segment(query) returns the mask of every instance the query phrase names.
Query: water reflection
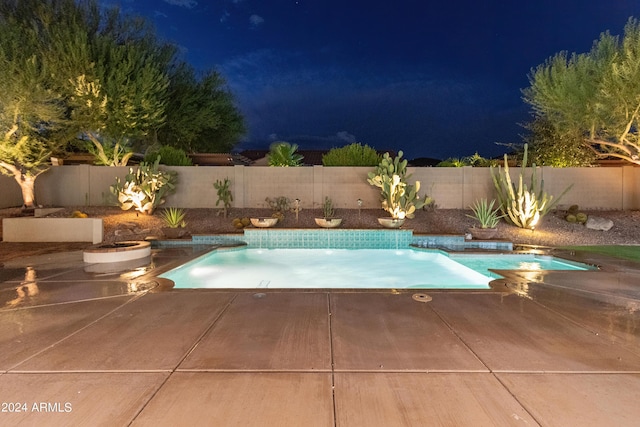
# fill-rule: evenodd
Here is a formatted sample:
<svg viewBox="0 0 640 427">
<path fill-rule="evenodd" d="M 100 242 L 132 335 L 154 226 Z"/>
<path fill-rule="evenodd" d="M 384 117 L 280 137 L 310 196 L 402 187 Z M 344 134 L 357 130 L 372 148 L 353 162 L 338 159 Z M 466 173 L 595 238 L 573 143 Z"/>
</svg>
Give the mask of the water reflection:
<svg viewBox="0 0 640 427">
<path fill-rule="evenodd" d="M 9 307 L 14 307 L 20 305 L 30 298 L 38 295 L 40 291 L 38 286 L 36 282 L 37 277 L 36 270 L 32 267 L 26 267 L 24 281 L 21 282 L 19 286 L 15 288 L 16 296 L 14 299 L 7 301 L 5 305 Z"/>
</svg>

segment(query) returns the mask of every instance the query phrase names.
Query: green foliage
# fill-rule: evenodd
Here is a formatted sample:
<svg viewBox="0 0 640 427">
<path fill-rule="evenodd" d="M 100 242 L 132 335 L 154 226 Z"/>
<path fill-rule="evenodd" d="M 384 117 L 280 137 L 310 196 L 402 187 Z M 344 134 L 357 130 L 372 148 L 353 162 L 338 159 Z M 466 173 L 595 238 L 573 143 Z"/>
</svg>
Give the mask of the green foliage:
<svg viewBox="0 0 640 427">
<path fill-rule="evenodd" d="M 322 156 L 322 162 L 324 166 L 376 166 L 381 160 L 381 155 L 374 149 L 367 145 L 363 145 L 358 142 L 338 148 L 333 148 Z"/>
<path fill-rule="evenodd" d="M 233 97 L 229 91 L 225 89 L 225 80 L 215 71 L 208 72 L 198 80 L 192 67 L 185 63 L 181 63 L 172 69 L 170 76 L 169 95 L 168 105 L 166 110 L 167 118 L 166 124 L 158 131 L 158 138 L 163 144 L 175 146 L 189 152 L 229 152 L 237 142 L 239 138 L 245 131 L 244 121 L 233 101 Z"/>
<path fill-rule="evenodd" d="M 449 158 L 444 160 L 436 165 L 436 167 L 462 167 L 466 166 L 481 167 L 488 167 L 497 165 L 497 161 L 491 159 L 487 159 L 480 156 L 476 151 L 473 155 L 461 158 Z"/>
<path fill-rule="evenodd" d="M 583 135 L 575 130 L 568 130 L 562 133 L 551 125 L 547 119 L 543 117 L 537 117 L 533 121 L 523 125 L 530 133 L 522 137 L 530 148 L 530 155 L 532 163 L 543 166 L 560 167 L 580 167 L 592 165 L 596 160 L 596 155 L 589 147 L 584 144 L 584 139 Z"/>
<path fill-rule="evenodd" d="M 192 159 L 181 149 L 170 146 L 162 145 L 156 150 L 148 150 L 143 160 L 147 163 L 153 163 L 158 158 L 160 158 L 160 163 L 169 166 L 192 166 Z"/>
<path fill-rule="evenodd" d="M 464 160 L 459 158 L 448 158 L 436 164 L 436 167 L 460 167 L 467 166 L 469 165 L 465 164 Z"/>
<path fill-rule="evenodd" d="M 48 161 L 53 152 L 59 151 L 63 144 L 58 137 L 66 125 L 65 111 L 62 105 L 63 98 L 56 89 L 55 81 L 52 77 L 56 67 L 41 55 L 40 44 L 37 29 L 22 25 L 12 10 L 24 5 L 4 2 L 0 4 L 0 94 L 0 173 L 13 177 L 22 190 L 23 208 L 35 208 L 35 179 L 50 167 Z"/>
<path fill-rule="evenodd" d="M 114 141 L 107 138 L 103 138 L 102 141 L 95 139 L 91 139 L 92 143 L 87 143 L 86 146 L 87 151 L 94 156 L 94 164 L 106 166 L 126 166 L 133 153 L 128 145 L 126 141 L 122 144 L 118 141 Z"/>
<path fill-rule="evenodd" d="M 280 220 L 284 219 L 286 212 L 290 210 L 291 206 L 291 200 L 284 196 L 279 196 L 273 199 L 267 197 L 265 200 L 267 204 L 273 211 L 272 216 L 277 218 Z"/>
<path fill-rule="evenodd" d="M 607 33 L 602 33 L 589 52 L 581 54 L 560 52 L 532 70 L 529 77 L 530 87 L 523 91 L 525 101 L 532 106 L 534 115 L 547 121 L 553 128 L 553 133 L 562 137 L 580 135 L 584 143 L 600 157 L 613 157 L 640 164 L 640 25 L 636 19 L 630 19 L 625 26 L 622 40 Z"/>
<path fill-rule="evenodd" d="M 122 14 L 115 8 L 101 8 L 96 0 L 21 0 L 0 2 L 0 68 L 2 72 L 0 83 L 0 131 L 6 135 L 14 123 L 20 123 L 13 142 L 29 133 L 31 141 L 40 143 L 44 149 L 58 154 L 66 147 L 77 146 L 80 140 L 95 155 L 97 164 L 126 165 L 133 149 L 144 151 L 144 147 L 158 142 L 184 149 L 229 150 L 244 130 L 242 119 L 220 75 L 213 71 L 206 72 L 199 80 L 190 66 L 177 60 L 178 49 L 173 45 L 159 40 L 149 23 L 139 18 Z"/>
<path fill-rule="evenodd" d="M 579 252 L 587 252 L 601 254 L 615 258 L 631 260 L 631 261 L 640 262 L 640 245 L 598 245 L 596 246 L 570 246 L 560 247 L 562 249 Z"/>
<path fill-rule="evenodd" d="M 486 167 L 497 166 L 498 164 L 497 160 L 485 158 L 479 155 L 477 151 L 473 155 L 465 157 L 464 161 L 467 165 L 475 167 Z"/>
<path fill-rule="evenodd" d="M 233 196 L 230 189 L 231 182 L 227 177 L 223 180 L 217 180 L 213 185 L 217 192 L 217 196 L 216 207 L 221 203 L 223 204 L 223 208 L 222 212 L 225 219 L 227 216 L 227 211 L 231 206 L 233 200 Z"/>
<path fill-rule="evenodd" d="M 416 210 L 421 208 L 431 202 L 431 198 L 427 196 L 421 200 L 418 193 L 420 188 L 420 182 L 416 180 L 415 184 L 410 184 L 406 181 L 411 177 L 407 175 L 407 160 L 402 160 L 403 153 L 401 150 L 396 157 L 392 159 L 388 153 L 384 154 L 382 159 L 376 168 L 374 172 L 369 172 L 367 181 L 372 185 L 380 188 L 382 208 L 390 214 L 395 219 L 413 218 Z"/>
<path fill-rule="evenodd" d="M 172 228 L 182 228 L 186 227 L 186 223 L 185 218 L 186 214 L 183 209 L 176 208 L 170 207 L 172 208 L 165 208 L 161 213 L 161 217 L 167 227 Z"/>
<path fill-rule="evenodd" d="M 326 195 L 323 204 L 323 218 L 327 219 L 329 218 L 333 218 L 335 214 L 335 208 L 334 210 L 332 199 L 327 196 Z"/>
<path fill-rule="evenodd" d="M 473 215 L 467 215 L 468 217 L 476 219 L 479 223 L 481 228 L 495 228 L 500 220 L 504 215 L 499 215 L 499 207 L 494 209 L 495 200 L 493 198 L 489 203 L 485 197 L 481 199 L 477 200 L 471 208 L 473 212 Z"/>
<path fill-rule="evenodd" d="M 297 153 L 298 145 L 296 144 L 291 144 L 287 142 L 276 142 L 270 145 L 270 151 L 267 156 L 269 166 L 288 167 L 294 167 L 301 166 L 303 158 L 303 156 Z"/>
<path fill-rule="evenodd" d="M 517 186 L 511 180 L 506 153 L 504 160 L 504 170 L 499 165 L 497 171 L 492 166 L 491 173 L 494 184 L 497 191 L 500 204 L 500 209 L 506 220 L 512 224 L 521 228 L 535 228 L 544 215 L 558 203 L 561 198 L 572 186 L 567 187 L 558 198 L 548 194 L 544 190 L 544 180 L 537 180 L 536 165 L 532 164 L 532 172 L 529 186 L 523 183 L 526 170 L 528 147 L 525 143 L 523 160 Z"/>
<path fill-rule="evenodd" d="M 132 208 L 140 212 L 148 214 L 152 214 L 156 208 L 164 202 L 164 198 L 175 191 L 175 185 L 177 181 L 177 173 L 173 171 L 163 171 L 159 169 L 159 157 L 153 164 L 141 163 L 135 172 L 131 167 L 123 185 L 118 177 L 116 183 L 110 187 L 110 190 L 117 198 L 119 206 L 124 210 L 128 210 Z"/>
</svg>

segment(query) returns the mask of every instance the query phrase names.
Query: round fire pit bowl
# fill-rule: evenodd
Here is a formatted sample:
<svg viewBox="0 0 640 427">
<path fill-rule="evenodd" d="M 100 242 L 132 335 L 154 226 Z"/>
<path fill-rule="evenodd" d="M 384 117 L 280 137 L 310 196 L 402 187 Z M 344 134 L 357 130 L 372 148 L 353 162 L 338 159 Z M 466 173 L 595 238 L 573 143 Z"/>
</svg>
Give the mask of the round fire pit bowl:
<svg viewBox="0 0 640 427">
<path fill-rule="evenodd" d="M 96 245 L 83 251 L 83 261 L 86 263 L 113 263 L 127 261 L 147 257 L 151 255 L 151 246 L 150 242 L 144 241 L 125 241 L 113 243 Z"/>
</svg>

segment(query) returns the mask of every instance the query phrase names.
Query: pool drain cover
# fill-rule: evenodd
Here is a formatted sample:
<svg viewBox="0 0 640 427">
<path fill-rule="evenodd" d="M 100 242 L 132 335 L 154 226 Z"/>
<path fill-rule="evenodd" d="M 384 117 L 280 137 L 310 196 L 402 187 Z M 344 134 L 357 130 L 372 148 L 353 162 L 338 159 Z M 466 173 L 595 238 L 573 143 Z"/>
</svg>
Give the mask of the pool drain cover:
<svg viewBox="0 0 640 427">
<path fill-rule="evenodd" d="M 428 302 L 432 300 L 432 297 L 426 294 L 422 293 L 418 293 L 412 295 L 413 300 L 420 302 Z"/>
</svg>

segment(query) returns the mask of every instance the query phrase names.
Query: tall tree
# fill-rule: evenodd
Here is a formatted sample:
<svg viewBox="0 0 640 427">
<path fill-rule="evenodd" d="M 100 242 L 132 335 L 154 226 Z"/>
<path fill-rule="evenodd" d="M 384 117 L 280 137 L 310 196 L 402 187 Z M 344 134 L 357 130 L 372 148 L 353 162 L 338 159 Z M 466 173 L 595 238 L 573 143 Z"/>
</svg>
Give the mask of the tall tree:
<svg viewBox="0 0 640 427">
<path fill-rule="evenodd" d="M 166 123 L 158 132 L 158 139 L 160 143 L 182 149 L 188 152 L 227 152 L 237 143 L 238 139 L 245 131 L 243 119 L 233 102 L 232 94 L 225 88 L 225 82 L 221 75 L 214 71 L 206 72 L 201 78 L 197 77 L 195 72 L 189 64 L 183 62 L 176 65 L 170 74 L 169 97 L 166 113 L 167 117 Z"/>
<path fill-rule="evenodd" d="M 636 19 L 630 19 L 625 26 L 622 40 L 605 32 L 595 42 L 590 52 L 582 54 L 560 52 L 533 70 L 529 76 L 530 86 L 523 91 L 524 100 L 532 106 L 534 115 L 547 121 L 558 135 L 581 135 L 584 143 L 599 157 L 614 157 L 640 165 L 640 25 Z"/>
<path fill-rule="evenodd" d="M 81 138 L 89 146 L 102 164 L 126 165 L 132 143 L 147 145 L 156 142 L 159 134 L 171 134 L 163 128 L 188 134 L 184 139 L 190 148 L 213 137 L 227 149 L 243 131 L 242 121 L 220 76 L 212 71 L 199 81 L 188 73 L 172 73 L 178 69 L 177 50 L 173 45 L 160 42 L 147 22 L 139 18 L 122 15 L 118 9 L 101 10 L 96 0 L 0 0 L 0 154 L 0 172 L 14 176 L 22 188 L 25 207 L 33 207 L 34 179 L 49 167 L 48 160 L 51 154 Z M 167 124 L 168 113 L 175 123 Z M 172 78 L 177 79 L 169 92 Z"/>
<path fill-rule="evenodd" d="M 40 40 L 37 28 L 18 26 L 16 18 L 4 13 L 8 3 L 3 3 L 0 10 L 0 138 L 0 172 L 13 177 L 21 188 L 23 200 L 23 208 L 30 209 L 35 207 L 35 179 L 49 168 L 49 159 L 52 153 L 59 148 L 60 140 L 56 137 L 65 123 L 63 98 L 58 91 L 51 77 L 53 71 L 49 63 L 43 60 L 39 50 Z"/>
</svg>

